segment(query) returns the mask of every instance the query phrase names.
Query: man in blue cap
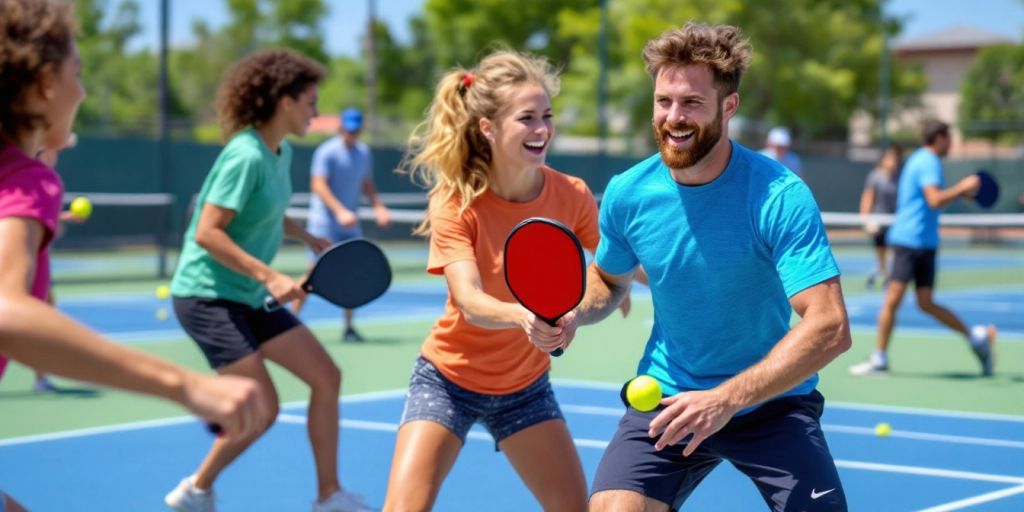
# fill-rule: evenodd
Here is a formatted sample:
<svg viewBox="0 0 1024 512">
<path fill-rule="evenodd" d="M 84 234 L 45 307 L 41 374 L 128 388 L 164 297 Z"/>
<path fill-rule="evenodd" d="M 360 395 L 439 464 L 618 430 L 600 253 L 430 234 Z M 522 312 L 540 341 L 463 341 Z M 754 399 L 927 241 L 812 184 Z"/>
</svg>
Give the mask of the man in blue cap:
<svg viewBox="0 0 1024 512">
<path fill-rule="evenodd" d="M 371 154 L 370 148 L 359 140 L 363 122 L 362 112 L 355 108 L 347 108 L 340 115 L 340 133 L 321 144 L 314 153 L 311 169 L 311 198 L 307 229 L 310 233 L 336 243 L 361 236 L 362 232 L 357 212 L 360 198 L 364 195 L 373 206 L 377 225 L 385 229 L 390 223 L 390 213 L 380 199 L 373 181 Z M 363 342 L 362 336 L 353 328 L 353 311 L 346 309 L 344 313 L 344 326 L 342 341 Z M 295 305 L 296 314 L 301 310 L 303 303 L 299 302 Z M 311 254 L 311 265 L 316 256 Z"/>
</svg>

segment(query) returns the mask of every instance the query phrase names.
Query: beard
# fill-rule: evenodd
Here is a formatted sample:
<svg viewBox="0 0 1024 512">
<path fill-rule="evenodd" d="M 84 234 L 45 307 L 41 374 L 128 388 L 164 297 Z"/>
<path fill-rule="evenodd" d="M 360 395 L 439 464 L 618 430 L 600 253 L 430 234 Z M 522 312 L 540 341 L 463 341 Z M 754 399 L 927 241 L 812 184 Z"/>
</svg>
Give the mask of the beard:
<svg viewBox="0 0 1024 512">
<path fill-rule="evenodd" d="M 699 162 L 710 153 L 721 137 L 722 133 L 722 108 L 719 104 L 714 120 L 710 123 L 703 126 L 691 123 L 685 123 L 673 126 L 666 123 L 659 126 L 652 123 L 655 136 L 663 162 L 671 169 L 684 169 L 692 166 Z M 669 131 L 685 131 L 693 128 L 692 143 L 689 149 L 680 149 L 667 140 Z"/>
</svg>

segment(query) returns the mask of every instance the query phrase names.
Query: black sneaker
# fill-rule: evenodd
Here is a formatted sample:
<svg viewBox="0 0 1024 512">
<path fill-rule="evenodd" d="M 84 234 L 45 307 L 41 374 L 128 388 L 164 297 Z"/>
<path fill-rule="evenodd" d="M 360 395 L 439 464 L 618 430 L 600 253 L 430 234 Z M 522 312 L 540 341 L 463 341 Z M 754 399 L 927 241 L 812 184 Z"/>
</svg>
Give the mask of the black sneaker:
<svg viewBox="0 0 1024 512">
<path fill-rule="evenodd" d="M 345 328 L 342 338 L 342 342 L 365 342 L 364 338 L 352 327 Z"/>
</svg>

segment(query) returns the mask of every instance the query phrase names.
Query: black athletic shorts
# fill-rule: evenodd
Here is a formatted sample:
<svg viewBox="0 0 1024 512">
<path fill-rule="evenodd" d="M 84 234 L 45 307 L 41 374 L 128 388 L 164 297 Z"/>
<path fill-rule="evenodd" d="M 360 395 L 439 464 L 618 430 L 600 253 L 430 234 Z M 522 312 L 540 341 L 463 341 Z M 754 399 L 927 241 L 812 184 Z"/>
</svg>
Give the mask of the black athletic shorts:
<svg viewBox="0 0 1024 512">
<path fill-rule="evenodd" d="M 173 304 L 177 318 L 186 332 L 196 343 L 203 352 L 210 366 L 215 369 L 235 362 L 257 351 L 260 345 L 281 334 L 301 325 L 300 321 L 284 307 L 270 312 L 240 303 L 222 299 L 213 299 L 194 297 L 174 297 Z"/>
<path fill-rule="evenodd" d="M 699 483 L 724 459 L 751 478 L 771 511 L 817 511 L 840 512 L 847 510 L 845 494 L 819 422 L 825 400 L 818 391 L 809 394 L 775 399 L 746 414 L 732 418 L 725 427 L 708 438 L 688 458 L 682 455 L 686 441 L 659 451 L 655 449 L 656 438 L 648 437 L 649 424 L 663 407 L 645 413 L 629 407 L 619 423 L 618 429 L 601 460 L 593 483 L 592 494 L 608 490 L 630 490 L 679 509 Z"/>
<path fill-rule="evenodd" d="M 872 237 L 874 247 L 887 247 L 888 245 L 886 237 L 889 229 L 886 225 L 878 228 L 878 232 Z"/>
<path fill-rule="evenodd" d="M 890 280 L 907 283 L 914 282 L 917 288 L 933 288 L 935 282 L 937 249 L 914 249 L 895 245 L 892 246 L 893 256 L 892 270 L 890 274 Z"/>
</svg>

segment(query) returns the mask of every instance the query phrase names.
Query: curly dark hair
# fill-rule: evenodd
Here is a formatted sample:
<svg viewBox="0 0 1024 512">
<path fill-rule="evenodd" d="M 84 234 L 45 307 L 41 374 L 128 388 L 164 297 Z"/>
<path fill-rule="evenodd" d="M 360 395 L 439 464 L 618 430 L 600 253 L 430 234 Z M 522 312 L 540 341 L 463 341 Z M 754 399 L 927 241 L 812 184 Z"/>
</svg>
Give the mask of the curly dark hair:
<svg viewBox="0 0 1024 512">
<path fill-rule="evenodd" d="M 260 126 L 274 116 L 279 100 L 285 96 L 296 98 L 307 88 L 322 81 L 326 73 L 324 68 L 316 62 L 293 51 L 284 49 L 273 49 L 258 52 L 244 58 L 233 65 L 225 74 L 217 93 L 217 111 L 223 134 L 228 137 L 248 126 Z"/>
<path fill-rule="evenodd" d="M 13 139 L 20 131 L 46 125 L 45 117 L 41 113 L 27 111 L 24 95 L 26 90 L 38 80 L 39 74 L 46 66 L 59 67 L 71 53 L 74 31 L 70 5 L 47 0 L 0 0 L 0 99 L 0 135 Z"/>
</svg>

